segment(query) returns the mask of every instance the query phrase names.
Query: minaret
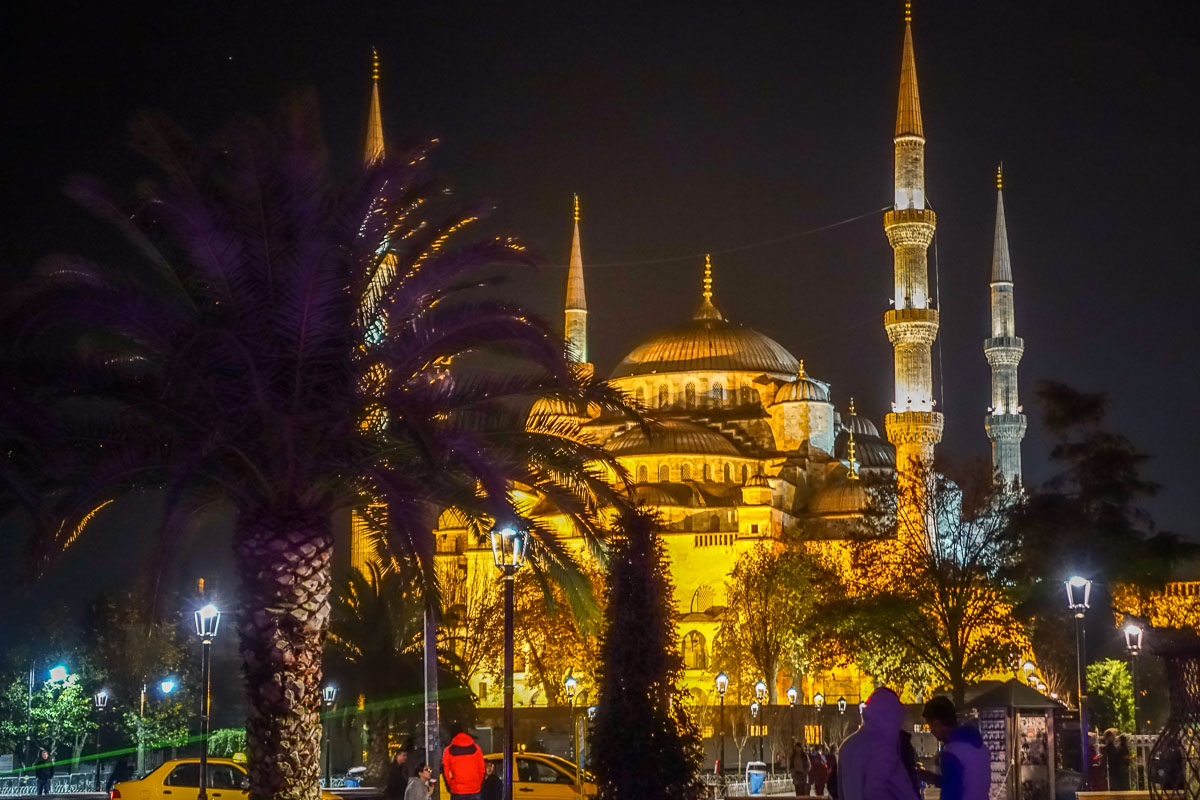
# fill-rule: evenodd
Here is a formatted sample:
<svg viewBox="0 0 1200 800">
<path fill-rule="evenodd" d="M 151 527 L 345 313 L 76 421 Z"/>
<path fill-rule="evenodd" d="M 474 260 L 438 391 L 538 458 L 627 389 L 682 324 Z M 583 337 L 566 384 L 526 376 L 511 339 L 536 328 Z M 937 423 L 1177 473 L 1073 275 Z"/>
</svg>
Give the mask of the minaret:
<svg viewBox="0 0 1200 800">
<path fill-rule="evenodd" d="M 1013 283 L 1002 190 L 1002 164 L 996 172 L 997 199 L 995 232 L 990 289 L 991 321 L 991 337 L 984 340 L 984 352 L 991 369 L 991 406 L 985 421 L 985 429 L 992 442 L 992 467 L 1006 487 L 1016 488 L 1021 482 L 1021 444 L 1027 425 L 1018 397 L 1018 366 L 1024 351 L 1024 343 L 1015 330 Z"/>
<path fill-rule="evenodd" d="M 939 328 L 939 312 L 930 306 L 926 252 L 934 236 L 937 215 L 926 207 L 924 184 L 924 139 L 911 30 L 911 3 L 906 3 L 904 40 L 895 139 L 895 206 L 885 214 L 884 230 L 894 251 L 894 308 L 885 313 L 885 330 L 894 348 L 895 380 L 895 399 L 886 420 L 887 437 L 896 446 L 897 472 L 901 479 L 919 466 L 932 464 L 934 445 L 942 439 L 943 415 L 934 410 L 931 349 Z"/>
<path fill-rule="evenodd" d="M 588 363 L 587 333 L 587 310 L 580 235 L 580 205 L 577 193 L 574 197 L 574 226 L 565 303 L 565 321 L 564 330 L 571 360 L 582 365 Z"/>
<path fill-rule="evenodd" d="M 384 155 L 384 142 L 380 98 L 379 79 L 380 75 L 378 51 L 373 47 L 372 54 L 372 89 L 364 147 L 364 162 L 369 165 Z"/>
</svg>

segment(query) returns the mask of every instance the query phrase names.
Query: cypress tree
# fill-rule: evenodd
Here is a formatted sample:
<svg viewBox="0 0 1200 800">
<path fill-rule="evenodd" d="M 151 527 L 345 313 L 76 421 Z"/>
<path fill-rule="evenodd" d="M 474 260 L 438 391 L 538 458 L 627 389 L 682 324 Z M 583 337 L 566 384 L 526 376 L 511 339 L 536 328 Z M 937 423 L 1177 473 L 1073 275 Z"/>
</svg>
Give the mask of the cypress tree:
<svg viewBox="0 0 1200 800">
<path fill-rule="evenodd" d="M 626 513 L 620 520 L 613 543 L 606 586 L 606 611 L 600 646 L 599 701 L 592 738 L 593 760 L 600 800 L 698 800 L 705 792 L 699 777 L 702 755 L 699 733 L 683 704 L 685 695 L 679 684 L 683 666 L 675 642 L 671 582 L 656 530 L 658 519 L 651 511 L 639 508 Z"/>
</svg>

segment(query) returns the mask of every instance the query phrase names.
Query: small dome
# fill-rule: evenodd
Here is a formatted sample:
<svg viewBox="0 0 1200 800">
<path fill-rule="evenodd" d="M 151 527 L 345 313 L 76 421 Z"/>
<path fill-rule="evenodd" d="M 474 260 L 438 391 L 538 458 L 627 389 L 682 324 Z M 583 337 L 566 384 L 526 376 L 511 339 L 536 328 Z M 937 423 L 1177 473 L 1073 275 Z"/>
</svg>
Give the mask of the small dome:
<svg viewBox="0 0 1200 800">
<path fill-rule="evenodd" d="M 797 377 L 792 381 L 783 385 L 775 395 L 774 404 L 789 402 L 807 401 L 816 402 L 829 402 L 830 398 L 828 384 L 810 377 L 805 373 L 802 359 L 799 364 Z"/>
<path fill-rule="evenodd" d="M 895 447 L 878 436 L 867 433 L 860 434 L 856 431 L 854 435 L 856 460 L 862 468 L 894 468 L 896 463 Z M 849 460 L 849 430 L 843 429 L 838 434 L 835 440 L 834 453 L 835 457 L 842 460 Z M 867 425 L 871 425 L 870 421 L 859 417 Z"/>
<path fill-rule="evenodd" d="M 765 475 L 761 473 L 756 473 L 747 480 L 745 486 L 753 488 L 755 487 L 770 488 L 770 484 Z"/>
<path fill-rule="evenodd" d="M 735 445 L 720 432 L 704 426 L 680 420 L 668 420 L 653 425 L 647 430 L 638 425 L 614 436 L 605 447 L 613 455 L 624 456 L 660 454 L 694 454 L 742 456 Z"/>
<path fill-rule="evenodd" d="M 870 437 L 881 438 L 878 430 L 874 423 L 867 418 L 856 413 L 854 401 L 852 397 L 849 407 L 848 412 L 840 416 L 841 427 L 846 430 L 852 431 L 857 440 L 861 437 Z"/>
<path fill-rule="evenodd" d="M 810 513 L 818 515 L 845 515 L 861 513 L 865 509 L 868 499 L 867 490 L 861 480 L 849 480 L 823 489 L 813 496 L 808 507 Z"/>
</svg>

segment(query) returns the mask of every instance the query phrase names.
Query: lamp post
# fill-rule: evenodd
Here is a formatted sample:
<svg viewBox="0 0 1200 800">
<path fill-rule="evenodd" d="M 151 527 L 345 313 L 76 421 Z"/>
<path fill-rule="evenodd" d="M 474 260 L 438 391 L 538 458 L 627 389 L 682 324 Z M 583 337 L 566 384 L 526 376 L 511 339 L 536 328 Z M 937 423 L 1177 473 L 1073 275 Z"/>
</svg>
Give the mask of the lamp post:
<svg viewBox="0 0 1200 800">
<path fill-rule="evenodd" d="M 338 687 L 333 684 L 326 684 L 322 690 L 322 700 L 327 712 L 322 727 L 322 731 L 325 741 L 325 787 L 330 788 L 332 779 L 332 742 L 329 733 L 329 717 L 338 696 Z"/>
<path fill-rule="evenodd" d="M 761 727 L 758 722 L 758 714 L 760 709 L 760 705 L 756 700 L 750 704 L 750 712 L 752 720 L 752 726 L 758 726 L 759 762 L 762 762 L 763 758 L 763 748 Z"/>
<path fill-rule="evenodd" d="M 763 709 L 763 718 L 759 724 L 759 762 L 764 761 L 763 752 L 764 749 L 763 722 L 765 723 L 766 711 L 763 707 L 767 704 L 768 694 L 767 684 L 761 679 L 754 684 L 754 691 L 759 707 Z"/>
<path fill-rule="evenodd" d="M 579 734 L 577 721 L 574 709 L 575 698 L 578 686 L 578 681 L 573 675 L 569 675 L 565 680 L 564 684 L 569 704 L 569 711 L 572 730 L 573 760 L 575 764 L 575 782 L 579 792 L 579 798 L 583 798 L 583 790 L 581 780 L 579 750 Z"/>
<path fill-rule="evenodd" d="M 847 708 L 847 701 L 844 696 L 838 698 L 836 705 L 838 709 L 840 722 L 839 729 L 839 743 L 845 739 L 845 712 Z"/>
<path fill-rule="evenodd" d="M 817 692 L 814 696 L 814 706 L 816 713 L 816 722 L 818 730 L 818 738 L 820 743 L 824 743 L 825 739 L 821 716 L 824 703 L 824 697 L 821 692 Z"/>
<path fill-rule="evenodd" d="M 1139 686 L 1138 663 L 1143 644 L 1144 629 L 1135 622 L 1130 622 L 1124 628 L 1124 633 L 1126 645 L 1131 661 L 1131 673 L 1134 697 L 1134 713 L 1135 717 L 1134 734 L 1140 733 L 1140 724 L 1138 716 L 1138 694 Z"/>
<path fill-rule="evenodd" d="M 504 581 L 504 720 L 505 730 L 504 753 L 504 787 L 503 800 L 513 800 L 513 787 L 514 717 L 513 713 L 514 631 L 515 575 L 525 561 L 528 533 L 511 525 L 497 524 L 492 528 L 490 535 L 494 564 L 502 573 Z"/>
<path fill-rule="evenodd" d="M 719 773 L 724 784 L 725 762 L 725 736 L 724 713 L 724 700 L 725 694 L 728 688 L 729 679 L 726 673 L 720 671 L 715 679 L 715 684 L 719 697 L 719 719 L 720 739 L 719 762 Z"/>
<path fill-rule="evenodd" d="M 790 732 L 789 737 L 792 742 L 793 751 L 796 743 L 795 732 L 795 710 L 798 693 L 795 687 L 791 685 L 786 693 L 790 708 L 789 717 Z M 789 754 L 789 759 L 792 757 Z"/>
<path fill-rule="evenodd" d="M 211 667 L 211 644 L 218 631 L 221 613 L 215 605 L 209 603 L 197 610 L 194 615 L 197 635 L 200 639 L 202 646 L 201 697 L 201 746 L 198 800 L 207 800 L 208 766 L 208 740 L 210 721 L 211 699 L 210 685 Z"/>
<path fill-rule="evenodd" d="M 100 791 L 101 785 L 101 715 L 107 704 L 109 697 L 106 690 L 100 689 L 94 696 L 95 707 L 97 714 L 96 747 L 96 758 L 94 782 L 94 791 Z"/>
<path fill-rule="evenodd" d="M 1077 652 L 1077 686 L 1081 739 L 1081 787 L 1088 787 L 1088 769 L 1090 762 L 1088 754 L 1088 731 L 1086 707 L 1086 679 L 1085 668 L 1086 632 L 1084 623 L 1086 611 L 1089 607 L 1092 581 L 1080 576 L 1073 576 L 1065 582 L 1069 609 L 1074 613 L 1075 621 Z"/>
</svg>

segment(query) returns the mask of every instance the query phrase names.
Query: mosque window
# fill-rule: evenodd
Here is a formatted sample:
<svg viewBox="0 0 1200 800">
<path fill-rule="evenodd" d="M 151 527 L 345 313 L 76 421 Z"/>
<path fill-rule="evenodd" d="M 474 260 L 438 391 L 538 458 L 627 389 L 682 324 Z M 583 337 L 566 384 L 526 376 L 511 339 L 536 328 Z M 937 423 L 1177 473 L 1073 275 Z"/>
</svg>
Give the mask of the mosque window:
<svg viewBox="0 0 1200 800">
<path fill-rule="evenodd" d="M 724 398 L 724 393 L 723 386 L 719 383 L 714 383 L 711 389 L 712 404 L 714 408 L 720 408 L 723 406 Z"/>
<path fill-rule="evenodd" d="M 741 472 L 741 483 L 743 484 L 747 483 L 749 476 L 748 469 L 748 465 L 742 465 Z"/>
<path fill-rule="evenodd" d="M 694 592 L 691 600 L 690 613 L 701 613 L 706 612 L 715 605 L 715 594 L 711 585 L 707 584 L 702 584 Z"/>
<path fill-rule="evenodd" d="M 752 403 L 751 392 L 751 388 L 747 385 L 740 386 L 740 405 L 749 405 Z"/>
<path fill-rule="evenodd" d="M 706 643 L 702 634 L 697 631 L 691 631 L 683 639 L 682 646 L 684 666 L 688 669 L 707 669 Z"/>
<path fill-rule="evenodd" d="M 702 467 L 702 479 L 706 482 L 711 481 L 711 468 L 709 464 L 705 463 Z"/>
<path fill-rule="evenodd" d="M 710 516 L 709 521 L 709 530 L 714 532 L 719 531 L 720 527 L 720 517 L 714 514 Z"/>
<path fill-rule="evenodd" d="M 645 391 L 644 387 L 638 387 L 635 391 L 635 399 L 638 405 L 645 405 Z"/>
<path fill-rule="evenodd" d="M 669 386 L 663 385 L 658 388 L 658 407 L 661 408 L 667 406 L 669 399 Z"/>
<path fill-rule="evenodd" d="M 637 482 L 642 483 L 648 483 L 648 470 L 647 466 L 643 465 L 638 467 L 637 474 Z"/>
<path fill-rule="evenodd" d="M 686 481 L 691 479 L 691 464 L 683 464 L 680 469 L 680 477 L 681 481 Z"/>
<path fill-rule="evenodd" d="M 696 388 L 694 383 L 688 383 L 685 387 L 685 408 L 695 408 L 696 404 Z"/>
<path fill-rule="evenodd" d="M 659 466 L 658 474 L 658 478 L 659 482 L 668 482 L 670 478 L 669 475 L 669 468 L 667 464 L 663 464 Z"/>
<path fill-rule="evenodd" d="M 727 483 L 731 482 L 731 466 L 727 463 L 722 466 L 722 478 L 723 482 Z"/>
</svg>

